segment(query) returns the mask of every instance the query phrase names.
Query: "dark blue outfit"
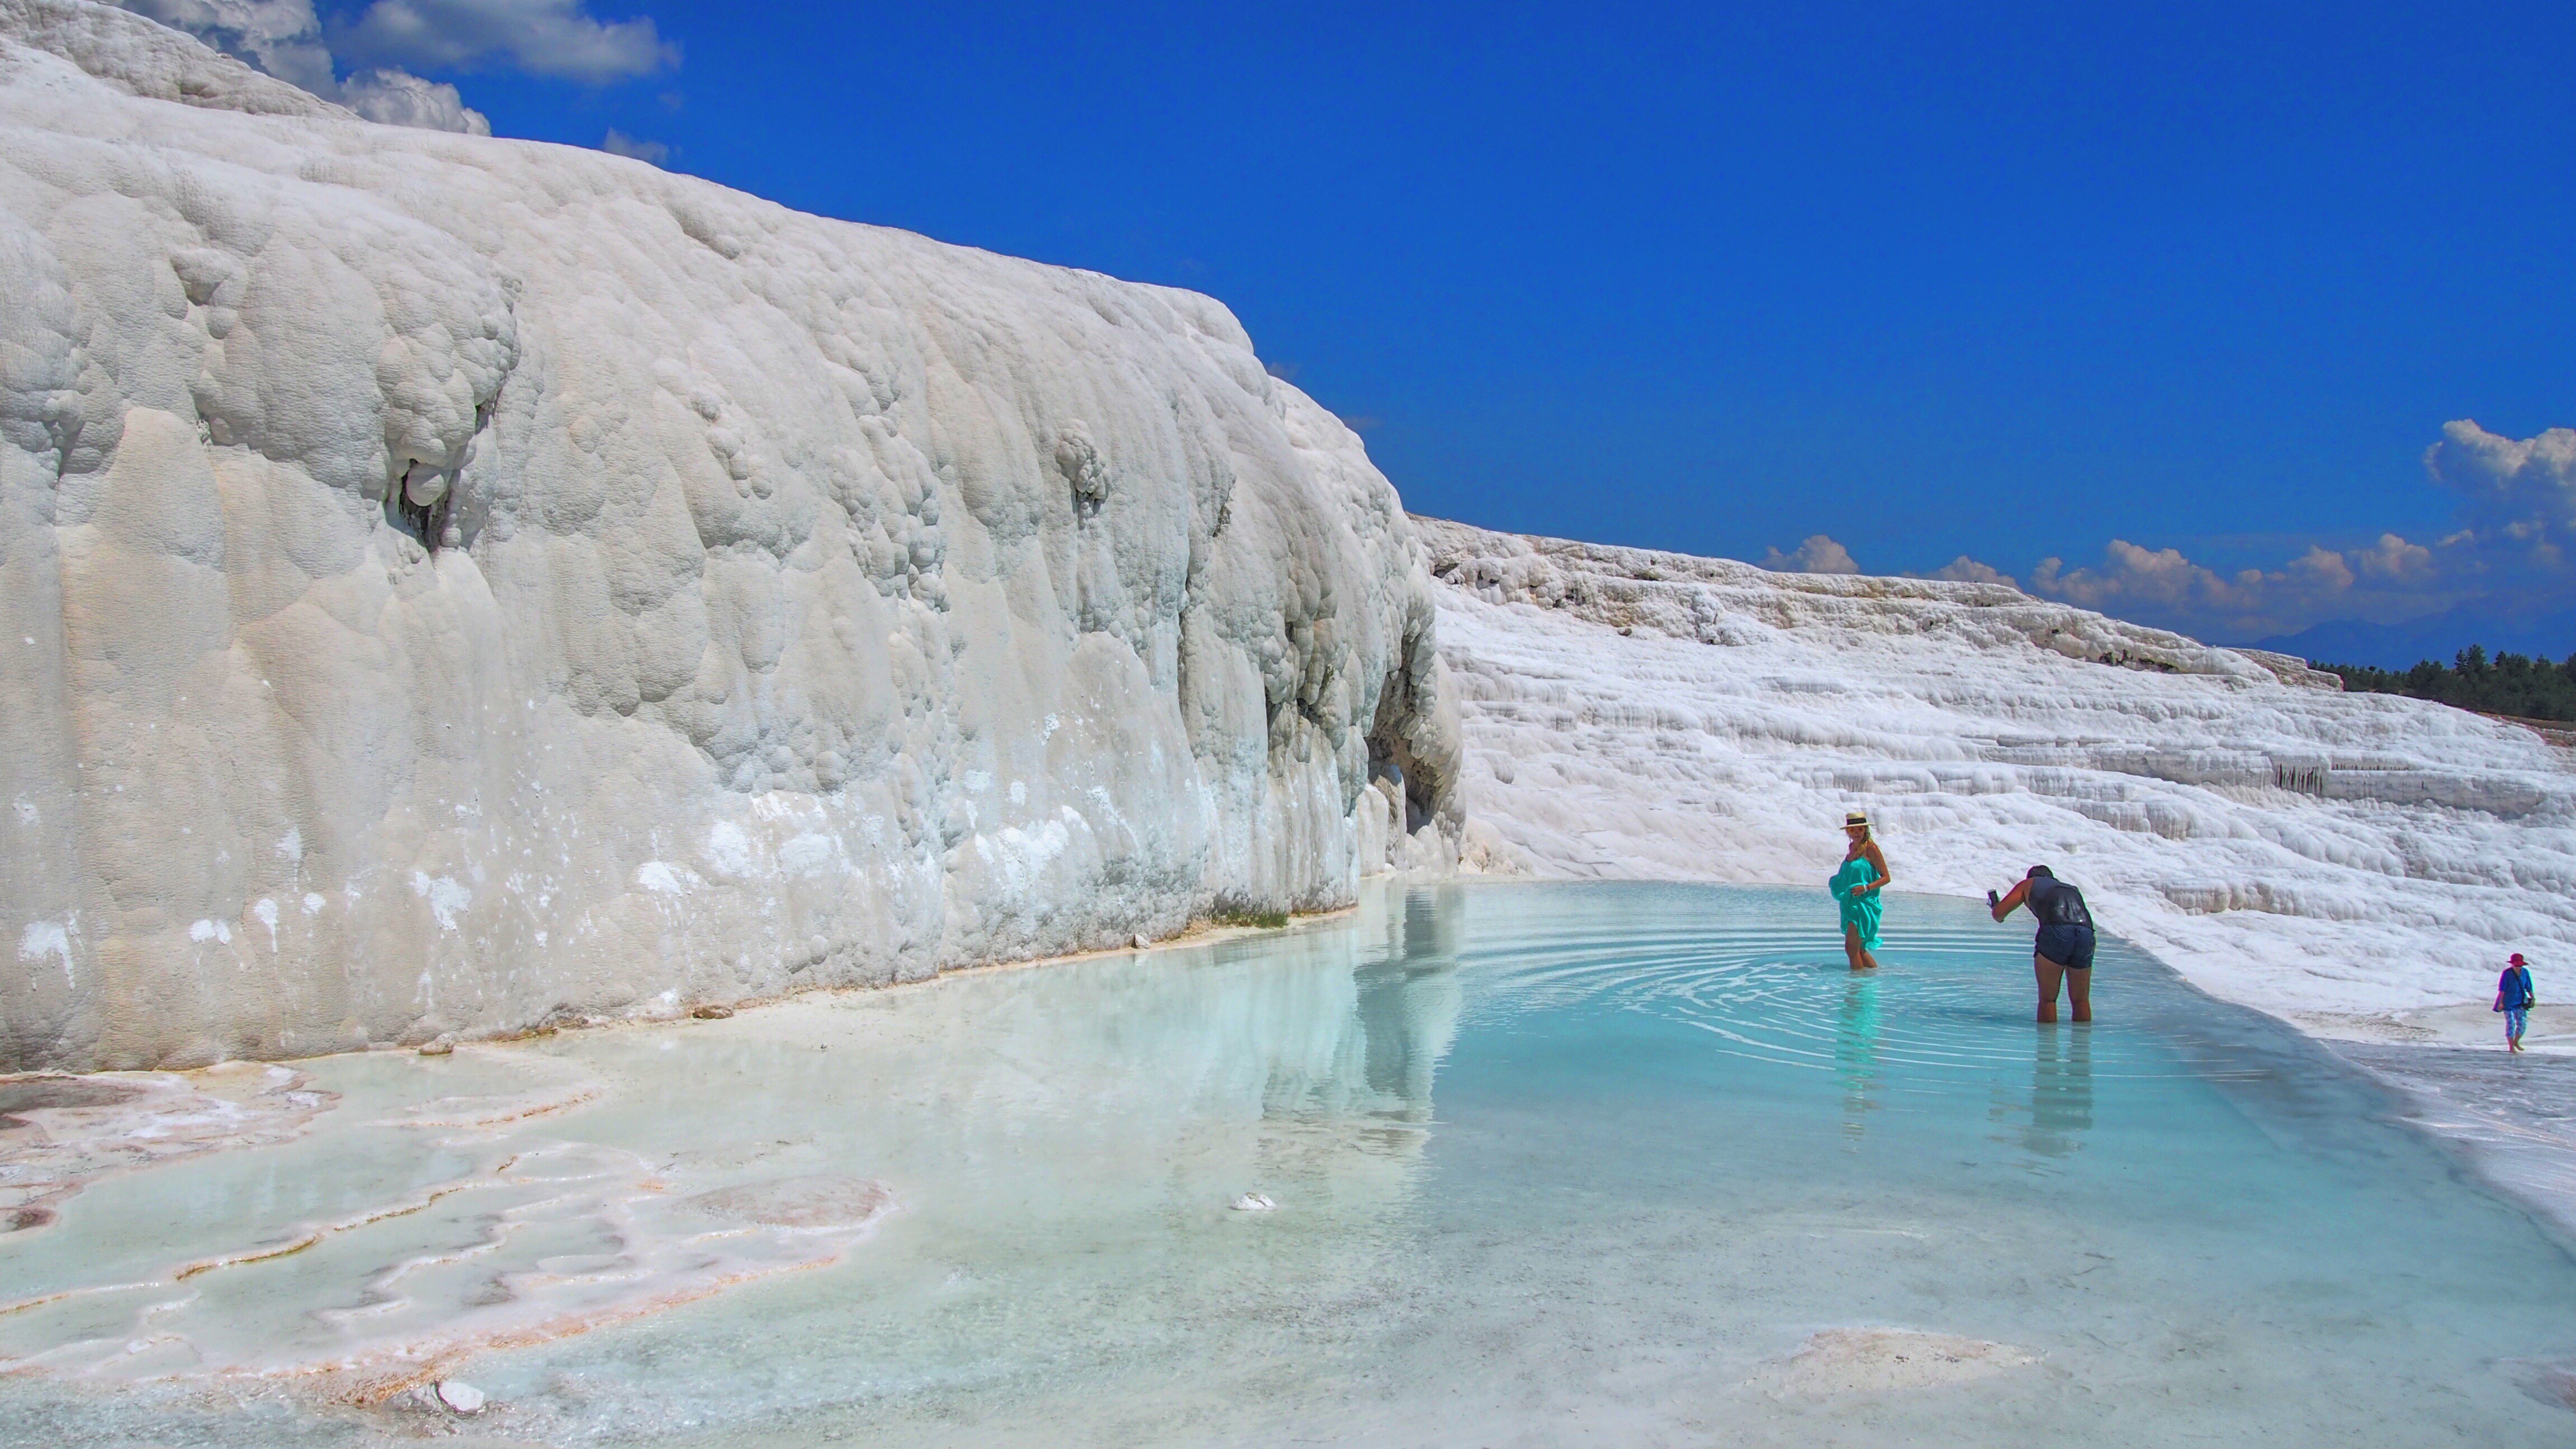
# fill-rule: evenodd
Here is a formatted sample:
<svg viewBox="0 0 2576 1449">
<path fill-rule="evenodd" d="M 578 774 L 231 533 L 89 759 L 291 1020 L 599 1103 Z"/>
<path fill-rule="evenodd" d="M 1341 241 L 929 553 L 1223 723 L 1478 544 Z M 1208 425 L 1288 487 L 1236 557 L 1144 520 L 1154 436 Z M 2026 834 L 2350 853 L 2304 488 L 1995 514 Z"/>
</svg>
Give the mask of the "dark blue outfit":
<svg viewBox="0 0 2576 1449">
<path fill-rule="evenodd" d="M 2094 926 L 2079 889 L 2048 876 L 2031 877 L 2024 901 L 2039 923 L 2034 945 L 2036 955 L 2071 970 L 2090 970 L 2097 946 Z"/>
</svg>

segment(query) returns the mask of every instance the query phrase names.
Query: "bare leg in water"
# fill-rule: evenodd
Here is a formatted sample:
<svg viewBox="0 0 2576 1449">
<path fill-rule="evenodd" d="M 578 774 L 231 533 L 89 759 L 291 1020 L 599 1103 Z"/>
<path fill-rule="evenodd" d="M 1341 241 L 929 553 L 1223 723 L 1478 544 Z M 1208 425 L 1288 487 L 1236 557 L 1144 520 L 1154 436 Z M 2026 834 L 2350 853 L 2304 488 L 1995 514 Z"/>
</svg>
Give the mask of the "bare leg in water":
<svg viewBox="0 0 2576 1449">
<path fill-rule="evenodd" d="M 2058 1020 L 2057 999 L 2062 978 L 2072 1010 L 2072 1022 L 2089 1023 L 2092 1019 L 2089 1001 L 2090 969 L 2070 969 L 2035 953 L 2033 957 L 2038 990 L 2037 1022 L 2054 1025 Z"/>
<path fill-rule="evenodd" d="M 1857 927 L 1847 927 L 1844 943 L 1851 970 L 1856 971 L 1877 969 L 1878 965 L 1873 954 L 1864 947 Z"/>
</svg>

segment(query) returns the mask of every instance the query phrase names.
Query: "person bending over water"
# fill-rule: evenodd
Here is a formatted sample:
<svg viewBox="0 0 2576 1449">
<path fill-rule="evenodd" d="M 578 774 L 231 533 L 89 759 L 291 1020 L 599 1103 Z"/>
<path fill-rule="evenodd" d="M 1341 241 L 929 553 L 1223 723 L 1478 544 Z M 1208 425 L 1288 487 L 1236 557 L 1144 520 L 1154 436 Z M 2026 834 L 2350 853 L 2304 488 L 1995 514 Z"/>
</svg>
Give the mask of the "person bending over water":
<svg viewBox="0 0 2576 1449">
<path fill-rule="evenodd" d="M 1866 813 L 1849 812 L 1844 827 L 1848 843 L 1846 856 L 1829 882 L 1829 889 L 1840 908 L 1845 948 L 1852 971 L 1877 969 L 1874 953 L 1879 944 L 1882 904 L 1878 895 L 1891 877 L 1882 852 L 1873 838 Z"/>
<path fill-rule="evenodd" d="M 2075 1024 L 2092 1021 L 2089 997 L 2090 972 L 2096 948 L 2095 930 L 2079 889 L 2056 879 L 2046 866 L 2031 866 L 2026 878 L 2003 895 L 1988 891 L 1991 916 L 1999 922 L 2016 907 L 2027 905 L 2039 924 L 2034 944 L 2034 964 L 2038 990 L 2037 1022 L 2053 1024 L 2058 1020 L 2057 1001 L 2062 978 Z"/>
</svg>

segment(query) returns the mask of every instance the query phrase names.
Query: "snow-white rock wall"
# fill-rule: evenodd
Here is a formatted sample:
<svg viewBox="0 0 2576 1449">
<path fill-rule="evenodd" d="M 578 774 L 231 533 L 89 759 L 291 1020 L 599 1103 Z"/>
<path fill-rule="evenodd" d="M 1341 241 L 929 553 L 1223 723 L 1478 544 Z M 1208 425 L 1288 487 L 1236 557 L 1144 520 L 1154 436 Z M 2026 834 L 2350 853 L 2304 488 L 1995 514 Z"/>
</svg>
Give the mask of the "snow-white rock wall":
<svg viewBox="0 0 2576 1449">
<path fill-rule="evenodd" d="M 132 1067 L 290 1054 L 926 973 L 1167 933 L 1210 908 L 1337 905 L 1369 869 L 1453 853 L 1455 717 L 1442 699 L 1430 587 L 1395 493 L 1340 422 L 1262 368 L 1234 317 L 1209 299 L 819 219 L 601 153 L 369 125 L 126 12 L 72 0 L 0 0 L 0 813 L 0 1066 Z"/>
<path fill-rule="evenodd" d="M 1463 783 L 1474 831 L 1540 874 L 1813 884 L 1820 957 L 1839 960 L 1835 915 L 1822 884 L 1842 855 L 1842 813 L 1869 809 L 1896 876 L 1892 890 L 1978 897 L 2043 862 L 2086 889 L 2097 919 L 2215 992 L 2333 1033 L 2432 1036 L 2423 1015 L 2464 1007 L 2476 1040 L 2494 1036 L 2483 1011 L 2506 952 L 2521 949 L 2553 971 L 2576 949 L 2576 775 L 2565 752 L 2525 729 L 2407 698 L 2340 692 L 2340 681 L 2280 655 L 2221 649 L 1988 584 L 1769 572 L 1743 563 L 1498 533 L 1417 518 L 1440 590 L 1440 638 L 1464 721 Z M 1890 896 L 1886 961 L 1901 963 L 1906 905 Z"/>
</svg>

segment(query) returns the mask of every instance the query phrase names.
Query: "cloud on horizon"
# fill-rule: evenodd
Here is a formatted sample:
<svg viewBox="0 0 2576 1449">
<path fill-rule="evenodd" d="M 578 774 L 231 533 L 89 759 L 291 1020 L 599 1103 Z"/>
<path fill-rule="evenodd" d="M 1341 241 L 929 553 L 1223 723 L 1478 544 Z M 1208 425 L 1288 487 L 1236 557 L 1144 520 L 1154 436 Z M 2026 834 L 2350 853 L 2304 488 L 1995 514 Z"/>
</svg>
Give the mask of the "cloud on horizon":
<svg viewBox="0 0 2576 1449">
<path fill-rule="evenodd" d="M 488 117 L 466 105 L 456 85 L 425 79 L 407 67 L 456 70 L 503 68 L 594 85 L 647 77 L 678 67 L 680 48 L 662 39 L 650 17 L 607 23 L 587 15 L 582 0 L 376 0 L 353 18 L 320 15 L 312 0 L 107 0 L 193 37 L 262 71 L 378 122 L 475 135 L 491 135 Z M 336 73 L 343 58 L 359 64 L 344 80 Z M 648 149 L 659 144 L 628 139 L 628 144 Z"/>
<path fill-rule="evenodd" d="M 362 117 L 380 123 L 482 136 L 492 134 L 485 115 L 464 105 L 460 92 L 453 84 L 430 81 L 401 70 L 371 69 L 351 74 L 339 87 L 338 100 Z"/>
<path fill-rule="evenodd" d="M 2399 611 L 2428 612 L 2453 600 L 2422 591 L 2435 580 L 2429 550 L 2386 533 L 2371 548 L 2337 552 L 2315 545 L 2276 570 L 2244 569 L 2225 575 L 2191 561 L 2176 549 L 2150 550 L 2126 540 L 2113 539 L 2099 564 L 2068 570 L 2060 557 L 2045 558 L 2033 569 L 2029 592 L 2105 612 L 2176 625 L 2195 633 L 2247 639 L 2286 632 L 2322 616 Z"/>
<path fill-rule="evenodd" d="M 1921 577 L 1949 581 L 1995 583 L 2018 588 L 2018 581 L 2013 577 L 1963 554 L 1951 562 Z"/>
<path fill-rule="evenodd" d="M 1858 574 L 1862 571 L 1846 548 L 1821 532 L 1804 540 L 1795 551 L 1784 555 L 1775 547 L 1768 549 L 1759 567 L 1776 572 L 1795 572 L 1821 574 Z"/>
<path fill-rule="evenodd" d="M 2314 544 L 2276 568 L 2220 572 L 2195 562 L 2173 547 L 2157 549 L 2114 538 L 2098 563 L 2071 568 L 2058 556 L 2039 560 L 2024 586 L 2030 593 L 2215 639 L 2242 640 L 2278 636 L 2335 618 L 2394 624 L 2508 592 L 2523 612 L 2576 593 L 2576 429 L 2554 428 L 2522 441 L 2489 432 L 2470 420 L 2457 420 L 2423 456 L 2427 480 L 2460 499 L 2458 530 L 2426 544 L 2385 532 L 2367 546 L 2337 550 Z M 2012 576 L 1963 555 L 1927 577 L 2014 583 Z"/>
<path fill-rule="evenodd" d="M 466 106 L 454 85 L 430 81 L 397 68 L 375 67 L 359 71 L 341 81 L 312 0 L 107 0 L 192 37 L 263 72 L 379 122 L 476 135 L 490 135 L 488 118 Z"/>
<path fill-rule="evenodd" d="M 2519 559 L 2554 569 L 2565 567 L 2571 534 L 2576 534 L 2576 429 L 2552 428 L 2530 439 L 2516 441 L 2488 432 L 2469 419 L 2445 424 L 2443 440 L 2427 449 L 2424 462 L 2430 479 L 2464 498 L 2466 530 L 2455 538 L 2468 539 L 2499 560 Z"/>
<path fill-rule="evenodd" d="M 2229 643 L 2274 637 L 2334 619 L 2393 625 L 2491 598 L 2508 601 L 2518 617 L 2576 604 L 2576 429 L 2556 428 L 2516 441 L 2461 419 L 2450 423 L 2423 457 L 2428 482 L 2459 498 L 2459 528 L 2424 544 L 2387 532 L 2365 546 L 2337 550 L 2316 543 L 2277 567 L 2221 572 L 2193 561 L 2176 548 L 2153 549 L 2125 539 L 2113 539 L 2098 562 L 2072 568 L 2055 556 L 2039 559 L 2024 581 L 1965 554 L 1921 577 L 2019 586 L 2036 595 Z M 1818 533 L 1787 554 L 1771 547 L 1760 566 L 1777 571 L 1844 574 L 1863 571 L 1844 544 Z"/>
<path fill-rule="evenodd" d="M 680 47 L 661 38 L 651 17 L 604 23 L 586 14 L 582 0 L 374 0 L 355 21 L 332 26 L 332 40 L 344 52 L 360 60 L 451 70 L 469 70 L 500 65 L 530 74 L 597 85 L 652 76 L 680 65 Z"/>
<path fill-rule="evenodd" d="M 663 143 L 634 137 L 612 126 L 607 131 L 599 149 L 615 155 L 643 161 L 656 166 L 664 165 L 671 153 L 670 147 Z"/>
</svg>

